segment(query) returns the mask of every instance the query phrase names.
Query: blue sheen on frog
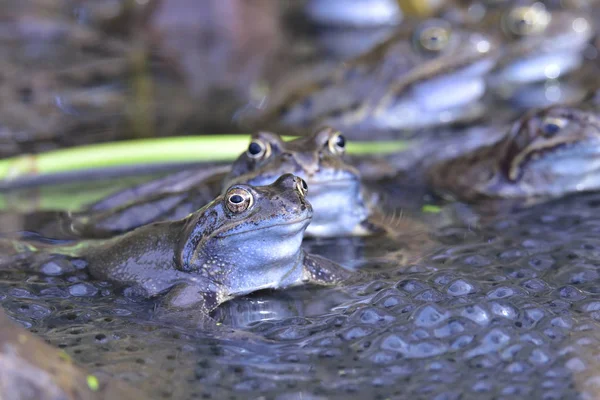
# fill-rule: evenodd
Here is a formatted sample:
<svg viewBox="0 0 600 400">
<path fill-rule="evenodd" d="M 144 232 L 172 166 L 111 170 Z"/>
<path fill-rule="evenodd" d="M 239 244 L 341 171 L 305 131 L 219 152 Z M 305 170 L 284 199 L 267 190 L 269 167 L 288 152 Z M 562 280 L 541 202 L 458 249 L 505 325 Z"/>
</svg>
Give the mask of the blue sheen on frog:
<svg viewBox="0 0 600 400">
<path fill-rule="evenodd" d="M 234 184 L 202 209 L 180 220 L 149 224 L 122 235 L 104 240 L 86 240 L 70 246 L 56 246 L 6 240 L 1 243 L 3 247 L 0 268 L 14 269 L 26 259 L 25 268 L 43 273 L 48 272 L 44 265 L 54 256 L 69 257 L 74 269 L 70 271 L 51 271 L 53 275 L 71 272 L 77 267 L 85 266 L 94 278 L 126 287 L 127 293 L 148 298 L 161 297 L 160 309 L 167 315 L 173 311 L 191 309 L 205 317 L 220 304 L 234 297 L 263 289 L 278 289 L 309 283 L 324 285 L 335 285 L 356 275 L 323 257 L 308 254 L 301 248 L 304 232 L 313 217 L 313 210 L 306 198 L 308 187 L 305 180 L 287 173 L 268 186 L 256 186 L 244 184 Z"/>
<path fill-rule="evenodd" d="M 498 47 L 497 43 L 485 34 L 461 28 L 439 19 L 431 19 L 400 27 L 398 31 L 366 53 L 345 62 L 327 73 L 316 75 L 314 79 L 294 85 L 283 85 L 270 93 L 266 106 L 261 102 L 255 114 L 240 117 L 241 121 L 254 126 L 282 127 L 304 130 L 323 125 L 330 125 L 351 135 L 358 131 L 414 129 L 472 120 L 480 116 L 483 110 L 480 101 L 485 92 L 485 76 L 495 65 Z"/>
<path fill-rule="evenodd" d="M 359 171 L 344 161 L 346 139 L 339 132 L 329 128 L 323 128 L 306 137 L 285 142 L 279 135 L 268 132 L 259 132 L 253 135 L 247 150 L 229 167 L 221 168 L 218 172 L 191 170 L 175 174 L 111 195 L 91 206 L 89 210 L 77 214 L 68 220 L 70 229 L 85 237 L 103 237 L 127 231 L 142 225 L 156 221 L 179 219 L 195 211 L 232 184 L 241 183 L 255 185 L 272 184 L 281 174 L 292 173 L 306 180 L 311 188 L 309 198 L 315 210 L 313 220 L 306 232 L 307 236 L 323 237 L 368 235 L 379 232 L 383 229 L 370 221 L 373 211 L 366 206 Z"/>
<path fill-rule="evenodd" d="M 473 202 L 488 199 L 513 199 L 533 203 L 559 197 L 578 192 L 596 190 L 600 189 L 600 121 L 597 110 L 587 104 L 576 106 L 554 106 L 543 109 L 531 110 L 513 124 L 506 135 L 496 143 L 482 147 L 472 152 L 432 166 L 427 172 L 428 181 L 433 188 L 440 192 L 465 201 Z"/>
</svg>

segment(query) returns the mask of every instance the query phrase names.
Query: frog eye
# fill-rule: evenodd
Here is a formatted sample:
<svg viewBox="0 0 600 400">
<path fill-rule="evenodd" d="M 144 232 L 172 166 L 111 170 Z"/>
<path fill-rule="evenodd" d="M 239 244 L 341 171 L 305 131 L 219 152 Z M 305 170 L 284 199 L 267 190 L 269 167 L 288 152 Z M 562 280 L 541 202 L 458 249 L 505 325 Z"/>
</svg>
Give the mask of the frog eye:
<svg viewBox="0 0 600 400">
<path fill-rule="evenodd" d="M 547 12 L 543 6 L 525 6 L 513 8 L 503 19 L 503 27 L 506 32 L 518 36 L 524 36 L 543 32 L 550 21 L 550 13 Z"/>
<path fill-rule="evenodd" d="M 340 155 L 345 152 L 346 140 L 344 136 L 339 132 L 334 132 L 330 137 L 327 143 L 329 149 L 333 154 Z"/>
<path fill-rule="evenodd" d="M 259 139 L 253 139 L 250 143 L 247 150 L 247 154 L 250 158 L 255 159 L 266 158 L 270 156 L 271 152 L 271 148 L 270 144 L 263 141 Z"/>
<path fill-rule="evenodd" d="M 418 35 L 416 38 L 417 44 L 422 48 L 428 51 L 436 52 L 440 51 L 448 44 L 450 37 L 450 30 L 444 27 L 440 26 L 435 26 L 424 29 L 418 33 Z"/>
<path fill-rule="evenodd" d="M 227 193 L 226 198 L 226 203 L 227 207 L 231 212 L 235 213 L 239 213 L 243 212 L 247 210 L 252 206 L 253 202 L 253 198 L 252 194 L 248 191 L 244 189 L 238 188 L 234 188 Z"/>
<path fill-rule="evenodd" d="M 541 130 L 545 138 L 551 138 L 557 134 L 568 124 L 568 120 L 563 118 L 547 117 L 542 122 L 541 126 Z"/>
<path fill-rule="evenodd" d="M 295 180 L 295 187 L 302 197 L 305 197 L 308 191 L 308 186 L 305 180 L 301 179 L 303 178 L 296 177 Z"/>
</svg>

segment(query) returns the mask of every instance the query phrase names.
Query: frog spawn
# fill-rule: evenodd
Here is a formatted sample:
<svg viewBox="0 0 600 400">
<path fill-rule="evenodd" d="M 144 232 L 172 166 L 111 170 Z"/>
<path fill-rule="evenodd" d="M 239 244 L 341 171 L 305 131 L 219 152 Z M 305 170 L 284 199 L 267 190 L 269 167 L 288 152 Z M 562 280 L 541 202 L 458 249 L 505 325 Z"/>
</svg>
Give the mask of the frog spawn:
<svg viewBox="0 0 600 400">
<path fill-rule="evenodd" d="M 436 231 L 436 238 L 446 246 L 416 263 L 400 269 L 392 260 L 382 265 L 381 259 L 363 259 L 363 268 L 385 268 L 390 278 L 354 284 L 347 288 L 299 288 L 277 293 L 261 293 L 225 303 L 212 314 L 226 324 L 245 328 L 279 343 L 255 346 L 204 333 L 199 337 L 150 319 L 153 302 L 123 297 L 113 285 L 89 280 L 85 273 L 47 277 L 2 271 L 0 301 L 10 314 L 94 372 L 106 371 L 148 392 L 155 398 L 222 398 L 318 396 L 334 398 L 365 397 L 492 398 L 594 398 L 598 376 L 600 301 L 599 275 L 595 263 L 600 254 L 598 210 L 600 195 L 590 194 L 484 221 L 479 227 L 452 226 Z M 96 290 L 74 291 L 70 288 L 84 284 Z M 382 249 L 377 239 L 368 245 L 378 251 Z M 346 252 L 352 242 L 340 241 Z"/>
</svg>

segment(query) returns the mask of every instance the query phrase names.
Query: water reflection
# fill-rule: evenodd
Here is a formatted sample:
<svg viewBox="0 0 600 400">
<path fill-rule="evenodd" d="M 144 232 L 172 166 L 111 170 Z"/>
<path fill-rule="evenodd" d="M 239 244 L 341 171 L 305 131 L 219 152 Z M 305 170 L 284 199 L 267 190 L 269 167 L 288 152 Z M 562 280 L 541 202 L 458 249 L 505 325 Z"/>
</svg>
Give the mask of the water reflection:
<svg viewBox="0 0 600 400">
<path fill-rule="evenodd" d="M 232 300 L 219 307 L 213 314 L 215 319 L 222 323 L 241 329 L 253 328 L 263 322 L 274 321 L 282 321 L 296 317 L 307 318 L 321 316 L 333 313 L 335 308 L 352 300 L 353 296 L 342 289 L 312 288 L 297 288 L 282 292 L 263 292 Z"/>
</svg>

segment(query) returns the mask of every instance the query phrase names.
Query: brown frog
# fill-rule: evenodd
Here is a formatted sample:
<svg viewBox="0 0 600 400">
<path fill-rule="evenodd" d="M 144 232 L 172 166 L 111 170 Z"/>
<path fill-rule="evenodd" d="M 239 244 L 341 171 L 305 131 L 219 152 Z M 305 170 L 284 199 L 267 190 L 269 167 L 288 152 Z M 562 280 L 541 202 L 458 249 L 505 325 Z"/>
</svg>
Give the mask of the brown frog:
<svg viewBox="0 0 600 400">
<path fill-rule="evenodd" d="M 160 298 L 159 311 L 167 317 L 180 311 L 192 310 L 200 321 L 210 321 L 207 315 L 220 304 L 232 298 L 263 289 L 279 289 L 303 284 L 336 285 L 357 275 L 322 257 L 308 254 L 301 248 L 304 232 L 313 217 L 313 208 L 306 198 L 308 187 L 303 179 L 286 173 L 268 186 L 255 186 L 235 183 L 206 206 L 182 219 L 149 224 L 119 236 L 104 240 L 86 240 L 67 246 L 8 240 L 1 242 L 3 248 L 0 267 L 7 269 L 21 268 L 39 273 L 57 275 L 73 272 L 79 268 L 86 268 L 94 278 L 125 287 L 127 294 L 151 298 Z M 65 267 L 48 267 L 46 261 L 53 257 L 62 257 L 72 261 Z"/>
<path fill-rule="evenodd" d="M 308 197 L 314 208 L 314 216 L 306 232 L 308 236 L 321 237 L 367 235 L 383 231 L 381 227 L 371 221 L 371 216 L 376 212 L 367 207 L 358 171 L 343 160 L 347 141 L 339 132 L 329 128 L 322 128 L 309 136 L 286 141 L 275 133 L 261 132 L 254 134 L 246 151 L 229 167 L 206 171 L 186 171 L 115 194 L 91 206 L 89 211 L 74 215 L 70 222 L 72 229 L 84 236 L 104 236 L 126 231 L 145 224 L 160 220 L 169 220 L 181 218 L 193 212 L 205 204 L 222 190 L 234 184 L 241 183 L 255 185 L 265 185 L 273 182 L 283 173 L 292 173 L 306 180 L 311 189 Z"/>
<path fill-rule="evenodd" d="M 597 110 L 586 105 L 576 106 L 557 106 L 542 109 L 532 110 L 516 121 L 501 140 L 470 152 L 432 166 L 426 173 L 429 184 L 435 190 L 461 200 L 472 202 L 488 199 L 514 199 L 523 202 L 536 202 L 583 191 L 598 190 L 600 186 L 600 123 Z"/>
<path fill-rule="evenodd" d="M 485 91 L 485 76 L 495 65 L 497 53 L 497 43 L 485 34 L 461 28 L 439 19 L 429 19 L 416 24 L 410 23 L 404 24 L 390 37 L 369 51 L 343 63 L 329 72 L 319 72 L 315 79 L 302 82 L 297 86 L 284 85 L 259 103 L 254 110 L 246 109 L 240 118 L 241 122 L 260 127 L 273 126 L 304 131 L 315 126 L 330 125 L 352 135 L 359 130 L 364 133 L 376 130 L 400 130 L 434 126 L 473 119 L 481 114 L 482 106 L 479 102 Z"/>
</svg>

